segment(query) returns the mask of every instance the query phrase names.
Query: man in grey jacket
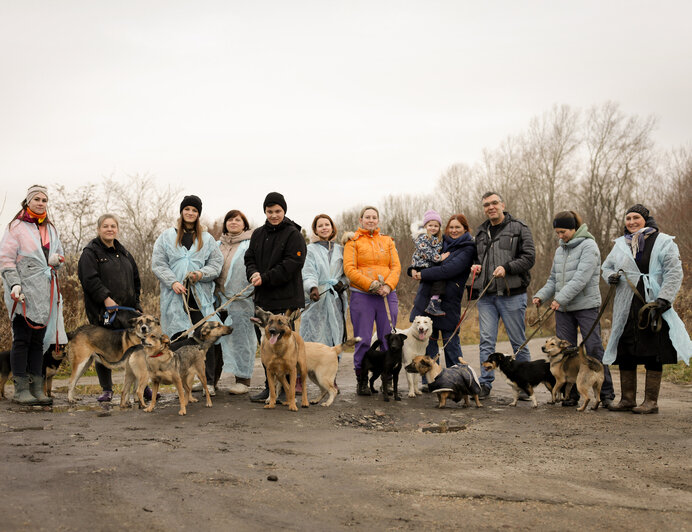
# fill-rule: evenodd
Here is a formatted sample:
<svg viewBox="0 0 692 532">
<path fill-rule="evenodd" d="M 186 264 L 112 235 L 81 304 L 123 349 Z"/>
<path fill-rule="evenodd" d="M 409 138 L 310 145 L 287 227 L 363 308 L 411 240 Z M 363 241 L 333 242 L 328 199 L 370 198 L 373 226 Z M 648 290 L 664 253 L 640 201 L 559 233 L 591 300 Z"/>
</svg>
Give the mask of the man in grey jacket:
<svg viewBox="0 0 692 532">
<path fill-rule="evenodd" d="M 500 319 L 501 318 L 514 351 L 525 342 L 525 314 L 527 303 L 526 291 L 530 281 L 530 271 L 535 261 L 535 249 L 531 233 L 525 223 L 513 217 L 505 211 L 505 205 L 501 196 L 495 192 L 486 192 L 482 198 L 483 209 L 488 220 L 481 225 L 476 233 L 477 259 L 471 270 L 478 275 L 477 287 L 482 288 L 491 283 L 488 289 L 477 303 L 479 319 L 481 376 L 479 380 L 481 387 L 481 398 L 488 397 L 495 374 L 486 370 L 482 365 L 495 350 Z M 516 361 L 530 361 L 529 349 L 525 345 L 516 355 Z"/>
</svg>

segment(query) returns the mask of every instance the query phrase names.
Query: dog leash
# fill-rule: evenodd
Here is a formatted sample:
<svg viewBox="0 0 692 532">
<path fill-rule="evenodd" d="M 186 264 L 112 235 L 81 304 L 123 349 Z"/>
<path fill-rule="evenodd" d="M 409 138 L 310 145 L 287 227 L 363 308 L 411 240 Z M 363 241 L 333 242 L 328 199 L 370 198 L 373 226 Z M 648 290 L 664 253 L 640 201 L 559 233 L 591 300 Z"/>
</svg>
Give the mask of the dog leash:
<svg viewBox="0 0 692 532">
<path fill-rule="evenodd" d="M 104 325 L 111 325 L 115 319 L 118 310 L 123 310 L 130 311 L 134 312 L 139 315 L 142 315 L 142 312 L 134 308 L 130 307 L 114 305 L 115 306 L 105 306 L 106 311 L 103 317 L 104 321 Z"/>
<path fill-rule="evenodd" d="M 602 316 L 606 308 L 610 301 L 613 297 L 616 290 L 616 285 L 611 285 L 602 304 L 598 314 L 586 336 L 583 338 L 578 347 L 582 347 L 595 329 L 597 324 L 599 324 Z"/>
<path fill-rule="evenodd" d="M 312 301 L 302 309 L 300 316 L 301 318 L 315 303 L 319 302 L 319 299 L 316 301 Z M 325 290 L 323 292 L 319 293 L 319 297 L 320 297 L 331 290 L 331 286 Z"/>
<path fill-rule="evenodd" d="M 533 322 L 530 326 L 538 325 L 534 330 L 518 348 L 513 352 L 512 358 L 514 358 L 518 352 L 525 347 L 528 343 L 537 333 L 541 329 L 541 325 L 548 317 L 554 313 L 554 309 L 548 308 L 537 320 Z"/>
<path fill-rule="evenodd" d="M 205 322 L 210 318 L 215 315 L 221 310 L 227 306 L 232 302 L 240 298 L 242 294 L 250 288 L 254 286 L 250 283 L 239 292 L 235 294 L 224 303 L 208 315 L 204 317 L 185 331 L 179 334 L 176 338 L 171 340 L 171 344 L 181 338 L 185 337 L 192 331 Z M 245 298 L 249 297 L 252 294 L 248 294 Z"/>
</svg>

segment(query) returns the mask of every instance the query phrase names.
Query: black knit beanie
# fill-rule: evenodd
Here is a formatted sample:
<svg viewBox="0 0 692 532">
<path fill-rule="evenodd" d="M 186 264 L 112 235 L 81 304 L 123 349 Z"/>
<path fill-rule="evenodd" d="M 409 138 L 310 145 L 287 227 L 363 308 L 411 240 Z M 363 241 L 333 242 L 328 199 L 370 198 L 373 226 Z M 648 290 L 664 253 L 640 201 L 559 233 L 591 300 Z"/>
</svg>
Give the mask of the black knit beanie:
<svg viewBox="0 0 692 532">
<path fill-rule="evenodd" d="M 629 208 L 626 212 L 626 214 L 628 214 L 632 212 L 635 212 L 641 215 L 645 220 L 649 218 L 650 214 L 649 210 L 641 204 L 638 203 Z"/>
<path fill-rule="evenodd" d="M 191 206 L 197 209 L 199 216 L 202 212 L 202 201 L 198 196 L 194 195 L 189 195 L 184 197 L 180 205 L 180 212 L 182 213 L 183 209 L 187 206 Z"/>
<path fill-rule="evenodd" d="M 285 199 L 283 195 L 277 192 L 269 192 L 266 197 L 263 204 L 263 210 L 266 210 L 267 207 L 273 205 L 279 205 L 284 210 L 284 214 L 287 211 L 287 207 Z"/>
</svg>

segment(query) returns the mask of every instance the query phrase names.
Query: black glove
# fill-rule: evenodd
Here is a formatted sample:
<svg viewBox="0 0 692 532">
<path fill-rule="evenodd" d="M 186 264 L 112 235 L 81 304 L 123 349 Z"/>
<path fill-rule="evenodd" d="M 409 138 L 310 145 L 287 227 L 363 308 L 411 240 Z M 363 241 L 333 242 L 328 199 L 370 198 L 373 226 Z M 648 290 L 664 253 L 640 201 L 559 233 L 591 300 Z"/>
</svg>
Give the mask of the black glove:
<svg viewBox="0 0 692 532">
<path fill-rule="evenodd" d="M 618 285 L 621 274 L 619 272 L 615 272 L 608 277 L 608 284 L 613 285 Z"/>
<path fill-rule="evenodd" d="M 657 306 L 657 309 L 661 315 L 671 308 L 671 303 L 666 300 L 661 298 L 657 298 L 655 302 Z"/>
<path fill-rule="evenodd" d="M 340 294 L 345 291 L 348 287 L 349 286 L 345 284 L 341 281 L 340 281 L 332 288 L 337 292 L 335 293 Z"/>
<path fill-rule="evenodd" d="M 317 287 L 313 287 L 310 291 L 309 296 L 312 301 L 317 301 L 320 299 L 320 295 Z"/>
</svg>

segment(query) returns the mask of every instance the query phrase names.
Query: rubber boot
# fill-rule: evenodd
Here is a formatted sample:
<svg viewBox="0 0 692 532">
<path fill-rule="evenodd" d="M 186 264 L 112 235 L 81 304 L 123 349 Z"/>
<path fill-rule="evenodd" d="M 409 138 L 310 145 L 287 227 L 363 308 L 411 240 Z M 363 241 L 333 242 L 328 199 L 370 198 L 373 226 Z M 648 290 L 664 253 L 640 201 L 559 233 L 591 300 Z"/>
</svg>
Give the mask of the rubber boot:
<svg viewBox="0 0 692 532">
<path fill-rule="evenodd" d="M 645 398 L 642 404 L 632 409 L 632 412 L 636 414 L 651 414 L 658 413 L 657 399 L 659 395 L 662 373 L 663 372 L 646 370 L 645 393 Z"/>
<path fill-rule="evenodd" d="M 13 402 L 23 405 L 29 406 L 38 405 L 38 401 L 35 396 L 31 394 L 30 389 L 29 376 L 21 377 L 14 376 L 15 390 L 13 398 Z"/>
<path fill-rule="evenodd" d="M 30 379 L 30 390 L 31 394 L 35 397 L 39 405 L 53 405 L 53 398 L 49 397 L 44 394 L 44 380 L 43 376 L 39 375 L 29 375 Z"/>
<path fill-rule="evenodd" d="M 608 406 L 608 410 L 613 411 L 631 411 L 636 405 L 636 401 L 637 379 L 636 370 L 620 370 L 621 396 L 619 403 Z"/>
</svg>

